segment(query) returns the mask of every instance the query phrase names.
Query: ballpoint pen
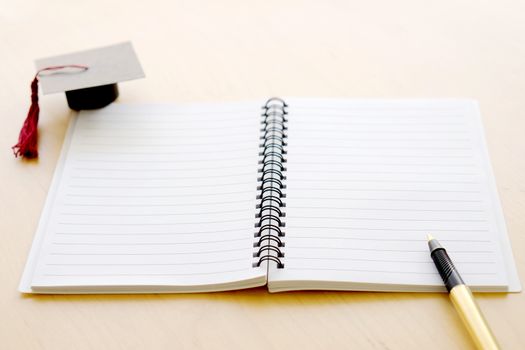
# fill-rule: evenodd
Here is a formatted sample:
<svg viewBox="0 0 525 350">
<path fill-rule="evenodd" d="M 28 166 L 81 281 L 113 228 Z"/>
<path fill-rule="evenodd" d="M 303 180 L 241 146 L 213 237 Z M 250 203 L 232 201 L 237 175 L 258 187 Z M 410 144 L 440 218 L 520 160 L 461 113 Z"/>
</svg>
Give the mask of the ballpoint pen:
<svg viewBox="0 0 525 350">
<path fill-rule="evenodd" d="M 469 288 L 464 282 L 451 260 L 446 251 L 437 240 L 430 235 L 427 235 L 430 253 L 438 271 L 444 282 L 452 302 L 459 315 L 466 327 L 478 349 L 499 349 L 498 345 L 487 323 L 477 305 Z"/>
</svg>

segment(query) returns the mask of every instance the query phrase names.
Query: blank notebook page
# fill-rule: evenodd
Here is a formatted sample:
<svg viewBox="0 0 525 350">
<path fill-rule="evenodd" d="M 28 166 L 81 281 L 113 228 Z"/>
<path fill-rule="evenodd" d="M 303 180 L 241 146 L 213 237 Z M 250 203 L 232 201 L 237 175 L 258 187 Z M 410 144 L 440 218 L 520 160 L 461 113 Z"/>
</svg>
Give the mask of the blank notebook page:
<svg viewBox="0 0 525 350">
<path fill-rule="evenodd" d="M 242 284 L 230 285 L 243 280 L 249 286 L 265 284 L 266 269 L 253 267 L 253 230 L 256 199 L 260 103 L 185 106 L 169 105 L 135 106 L 115 105 L 93 112 L 83 111 L 73 120 L 64 145 L 63 155 L 55 176 L 22 284 L 21 289 L 43 290 L 62 286 L 82 289 L 94 287 L 92 291 L 105 291 L 97 286 L 109 286 L 109 291 L 164 291 L 191 291 L 239 288 Z M 227 284 L 221 287 L 212 287 L 218 284 Z"/>
<path fill-rule="evenodd" d="M 443 243 L 467 283 L 479 290 L 504 289 L 510 285 L 519 288 L 515 273 L 502 215 L 485 147 L 479 114 L 475 102 L 462 100 L 426 100 L 353 101 L 286 99 L 289 106 L 286 217 L 284 269 L 271 268 L 269 279 L 270 290 L 311 289 L 436 290 L 444 287 L 429 255 L 425 234 L 431 233 Z"/>
</svg>

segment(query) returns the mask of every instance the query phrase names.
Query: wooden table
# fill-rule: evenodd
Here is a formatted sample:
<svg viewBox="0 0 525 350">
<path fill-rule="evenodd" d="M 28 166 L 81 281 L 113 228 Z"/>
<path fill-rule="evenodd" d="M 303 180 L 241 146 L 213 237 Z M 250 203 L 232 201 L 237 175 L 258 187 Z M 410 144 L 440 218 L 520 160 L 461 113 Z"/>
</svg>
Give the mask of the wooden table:
<svg viewBox="0 0 525 350">
<path fill-rule="evenodd" d="M 0 92 L 0 236 L 0 349 L 188 349 L 192 348 L 317 349 L 346 348 L 367 349 L 469 348 L 473 345 L 445 294 L 303 292 L 269 295 L 264 288 L 237 292 L 191 295 L 95 296 L 24 296 L 16 291 L 71 113 L 62 94 L 41 98 L 40 160 L 28 162 L 15 159 L 10 151 L 29 107 L 29 84 L 34 72 L 33 59 L 132 39 L 148 79 L 122 84 L 120 102 L 193 101 L 217 101 L 250 99 L 276 95 L 349 97 L 473 97 L 480 102 L 490 153 L 521 281 L 525 281 L 525 2 L 518 0 L 483 2 L 473 0 L 428 2 L 415 0 L 385 1 L 263 1 L 101 1 L 4 1 L 0 1 L 0 74 L 2 85 Z M 525 294 L 480 294 L 477 299 L 503 348 L 525 348 Z"/>
</svg>

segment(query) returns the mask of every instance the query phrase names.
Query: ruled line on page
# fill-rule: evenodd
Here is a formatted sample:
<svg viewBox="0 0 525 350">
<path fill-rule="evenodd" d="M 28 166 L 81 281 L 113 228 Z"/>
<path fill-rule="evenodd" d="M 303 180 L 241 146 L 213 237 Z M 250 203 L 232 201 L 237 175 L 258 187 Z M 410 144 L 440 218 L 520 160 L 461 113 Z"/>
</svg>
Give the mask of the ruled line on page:
<svg viewBox="0 0 525 350">
<path fill-rule="evenodd" d="M 221 214 L 244 213 L 248 210 L 245 209 L 239 209 L 235 210 L 209 211 L 190 212 L 180 213 L 158 213 L 148 214 L 126 213 L 84 213 L 66 212 L 62 212 L 58 215 L 63 216 L 84 216 L 107 217 L 154 217 L 161 216 L 159 217 L 168 216 L 203 215 L 203 213 L 208 214 Z"/>
<path fill-rule="evenodd" d="M 153 176 L 143 177 L 145 176 L 137 177 L 111 176 L 86 176 L 70 175 L 69 178 L 72 179 L 79 179 L 84 180 L 88 179 L 97 180 L 134 180 L 138 181 L 151 180 L 188 180 L 217 179 L 222 178 L 243 177 L 247 175 L 252 175 L 257 173 L 253 170 L 252 172 L 234 173 L 225 174 L 217 175 L 193 176 L 182 176 L 184 177 L 176 176 L 166 176 L 160 177 L 156 176 L 152 177 Z"/>
<path fill-rule="evenodd" d="M 353 119 L 346 116 L 336 115 L 324 115 L 324 121 L 328 123 L 331 126 L 349 125 L 354 126 L 361 126 L 359 125 L 368 126 L 410 126 L 410 127 L 417 126 L 461 126 L 465 127 L 465 122 L 449 121 L 433 121 L 429 122 L 424 120 L 417 120 L 417 118 L 412 121 L 397 121 L 393 122 L 389 121 L 385 122 L 380 120 L 375 122 L 367 121 L 347 121 Z M 337 121 L 329 120 L 331 118 L 335 118 L 340 120 Z M 307 119 L 309 117 L 305 117 L 303 120 Z"/>
<path fill-rule="evenodd" d="M 123 267 L 128 266 L 180 266 L 199 265 L 203 265 L 225 263 L 245 261 L 246 259 L 239 258 L 237 259 L 228 259 L 207 261 L 175 263 L 66 263 L 68 264 L 60 263 L 46 263 L 47 266 L 119 266 Z"/>
<path fill-rule="evenodd" d="M 206 275 L 223 274 L 227 273 L 244 272 L 246 271 L 246 267 L 242 269 L 238 269 L 224 270 L 204 272 L 178 273 L 115 273 L 93 273 L 89 274 L 85 273 L 71 273 L 67 274 L 63 273 L 62 274 L 54 273 L 45 273 L 44 276 L 57 277 L 102 277 L 109 276 L 107 277 L 122 276 L 140 276 L 144 277 L 149 276 L 185 276 Z"/>
<path fill-rule="evenodd" d="M 441 134 L 448 135 L 452 135 L 456 134 L 460 135 L 466 133 L 462 130 L 406 130 L 395 130 L 395 135 L 414 134 L 420 135 L 422 134 L 437 135 Z M 317 126 L 310 128 L 300 127 L 293 131 L 300 132 L 306 132 L 313 131 L 318 135 L 324 132 L 330 133 L 330 129 L 325 128 Z M 393 131 L 391 130 L 366 130 L 366 134 L 381 134 L 392 135 Z M 356 132 L 358 131 L 347 131 L 350 129 L 347 129 L 345 134 L 351 139 L 354 135 L 362 135 L 364 131 Z"/>
<path fill-rule="evenodd" d="M 410 270 L 404 271 L 380 270 L 367 269 L 363 269 L 335 268 L 330 268 L 308 267 L 302 268 L 294 267 L 290 267 L 289 270 L 297 270 L 310 271 L 314 270 L 321 271 L 330 271 L 353 272 L 380 273 L 389 274 L 403 274 L 426 275 L 432 275 L 439 276 L 439 273 L 435 272 L 430 272 Z M 485 275 L 489 276 L 496 275 L 498 274 L 494 272 L 478 272 L 474 273 L 462 272 L 462 275 Z"/>
<path fill-rule="evenodd" d="M 219 201 L 205 202 L 189 203 L 181 204 L 165 203 L 161 204 L 157 203 L 148 203 L 148 207 L 183 207 L 217 205 L 231 204 L 248 203 L 252 203 L 254 200 L 238 200 L 234 201 Z M 143 207 L 144 204 L 116 203 L 96 203 L 98 204 L 74 203 L 64 202 L 64 207 Z"/>
<path fill-rule="evenodd" d="M 247 219 L 240 219 L 222 220 L 202 221 L 204 220 L 185 222 L 161 223 L 101 223 L 85 222 L 81 223 L 77 222 L 58 222 L 59 225 L 64 225 L 87 226 L 166 226 L 189 225 L 212 224 L 228 223 L 243 222 L 254 222 L 251 218 Z M 205 214 L 203 212 L 203 217 Z"/>
<path fill-rule="evenodd" d="M 49 254 L 55 256 L 59 255 L 66 256 L 102 256 L 131 256 L 135 255 L 140 256 L 142 255 L 147 256 L 154 255 L 152 256 L 161 255 L 167 255 L 171 256 L 178 255 L 190 255 L 211 254 L 222 253 L 246 251 L 246 248 L 241 248 L 237 249 L 223 249 L 203 251 L 187 252 L 163 252 L 141 253 L 119 253 L 115 252 L 109 253 L 101 253 L 97 252 L 85 253 L 73 252 L 75 253 L 52 252 Z"/>
<path fill-rule="evenodd" d="M 128 116 L 125 121 L 126 124 L 152 125 L 161 124 L 175 124 L 177 125 L 182 124 L 195 125 L 195 120 L 180 120 L 174 119 L 175 115 L 164 115 L 171 119 L 161 118 L 156 118 L 149 116 L 149 120 L 144 120 L 145 115 L 141 115 L 137 118 L 133 118 Z M 90 120 L 82 120 L 83 125 L 82 129 L 84 130 L 91 125 L 112 124 L 117 124 L 118 126 L 122 126 L 123 118 L 115 118 L 116 115 L 111 115 L 112 120 L 108 119 L 94 118 Z M 249 118 L 242 117 L 240 118 L 227 118 L 221 119 L 221 123 L 229 123 L 236 124 L 240 123 L 245 124 L 252 122 Z M 217 116 L 214 115 L 212 118 L 206 119 L 200 119 L 199 122 L 213 121 L 217 121 Z"/>
<path fill-rule="evenodd" d="M 191 139 L 189 140 L 199 139 L 203 139 L 209 141 L 227 139 L 231 141 L 248 141 L 251 139 L 241 134 L 232 135 L 229 137 L 222 135 L 216 136 L 212 136 L 204 134 L 191 135 L 187 132 L 182 135 L 178 135 L 170 137 L 174 141 Z M 118 141 L 117 139 L 113 139 L 111 136 L 97 135 L 78 135 L 78 140 L 93 138 L 105 138 L 109 140 Z M 156 141 L 157 136 L 161 137 L 164 135 L 149 135 L 150 137 L 145 141 Z M 112 144 L 119 145 L 119 141 Z M 129 138 L 134 139 L 133 136 Z M 177 142 L 173 143 L 177 145 Z"/>
<path fill-rule="evenodd" d="M 353 140 L 381 141 L 404 140 L 404 137 L 365 137 L 361 136 L 361 137 L 352 136 L 351 138 L 346 135 L 342 137 L 335 137 L 331 135 L 323 136 L 314 134 L 310 135 L 304 135 L 293 137 L 292 140 L 296 142 L 300 140 L 304 142 L 308 140 L 325 140 L 329 139 L 334 140 L 343 140 L 345 141 L 350 139 Z M 421 137 L 410 139 L 413 141 L 453 141 L 468 142 L 471 140 L 463 138 L 445 137 Z M 361 135 L 364 133 L 356 133 L 356 135 Z"/>
<path fill-rule="evenodd" d="M 288 105 L 288 110 L 293 111 L 302 116 L 310 113 L 316 116 L 320 114 L 330 114 L 339 111 L 343 113 L 355 113 L 368 117 L 393 116 L 405 116 L 410 113 L 414 113 L 416 117 L 421 118 L 428 115 L 435 115 L 439 117 L 453 117 L 457 120 L 458 117 L 464 118 L 465 101 L 460 101 L 444 99 L 431 100 L 407 99 L 394 99 L 360 100 L 318 99 L 314 98 L 309 100 L 305 99 L 294 100 L 292 105 Z"/>
<path fill-rule="evenodd" d="M 294 225 L 294 228 L 303 229 L 323 229 L 346 230 L 374 231 L 384 231 L 413 232 L 419 232 L 423 233 L 434 232 L 470 232 L 474 233 L 487 232 L 491 231 L 487 229 L 461 229 L 457 228 L 451 229 L 440 229 L 432 227 L 428 227 L 427 229 L 416 229 L 408 227 L 409 228 L 376 228 L 364 227 L 342 226 L 306 226 Z"/>
<path fill-rule="evenodd" d="M 75 242 L 71 243 L 67 242 L 52 242 L 53 245 L 60 246 L 140 246 L 138 247 L 146 246 L 150 246 L 167 245 L 165 246 L 188 245 L 209 244 L 218 243 L 253 240 L 249 237 L 247 238 L 228 239 L 220 240 L 205 241 L 183 242 L 149 242 L 127 243 L 123 242 L 109 243 L 102 243 L 80 242 Z"/>
<path fill-rule="evenodd" d="M 323 235 L 322 239 L 333 240 L 346 240 L 350 241 L 354 240 L 361 241 L 369 241 L 392 242 L 427 242 L 427 239 L 403 238 L 393 238 L 385 236 L 373 238 L 361 237 L 337 236 L 329 236 Z M 480 239 L 477 237 L 474 239 L 440 239 L 441 242 L 465 242 L 486 243 L 490 243 L 492 240 L 484 239 Z M 317 236 L 293 235 L 293 239 L 319 239 L 319 237 Z"/>
<path fill-rule="evenodd" d="M 142 126 L 134 127 L 129 125 L 133 123 L 126 122 L 127 126 L 118 125 L 118 123 L 116 127 L 106 126 L 108 125 L 102 127 L 98 126 L 84 126 L 81 130 L 100 131 L 115 131 L 119 132 L 126 131 L 136 131 L 134 130 L 143 131 L 154 131 L 179 130 L 183 131 L 196 130 L 200 131 L 205 130 L 205 131 L 214 130 L 212 131 L 218 130 L 245 129 L 246 124 L 254 125 L 249 119 L 247 124 L 245 119 L 245 123 L 237 123 L 230 125 L 225 125 L 210 127 L 202 128 L 202 125 L 191 127 L 172 126 L 152 127 L 147 127 L 147 125 L 152 125 L 148 123 L 142 123 Z M 103 135 L 103 137 L 113 137 L 116 135 Z M 86 132 L 82 132 L 81 136 L 86 136 Z M 163 122 L 169 125 L 169 123 Z"/>
<path fill-rule="evenodd" d="M 323 191 L 330 192 L 328 191 L 343 192 L 404 192 L 411 193 L 409 192 L 422 193 L 479 193 L 482 191 L 474 190 L 427 190 L 417 189 L 413 190 L 397 189 L 384 189 L 380 188 L 376 189 L 364 188 L 350 188 L 338 189 L 328 188 L 312 187 L 308 187 L 309 190 L 314 191 Z M 295 187 L 296 190 L 306 189 L 307 188 Z M 372 180 L 367 182 L 373 182 Z M 351 197 L 348 198 L 351 199 Z"/>
<path fill-rule="evenodd" d="M 234 169 L 245 169 L 245 166 L 234 164 L 236 165 L 227 165 L 219 167 L 201 167 L 197 168 L 192 166 L 184 168 L 122 168 L 124 167 L 117 168 L 113 167 L 109 168 L 97 167 L 83 167 L 71 166 L 71 170 L 94 171 L 108 171 L 145 172 L 168 171 L 175 171 L 180 172 L 185 171 L 189 171 L 193 172 L 207 170 L 207 171 L 211 170 Z M 159 161 L 160 164 L 163 164 L 164 162 Z M 249 165 L 253 167 L 253 163 Z"/>
<path fill-rule="evenodd" d="M 294 219 L 302 219 L 304 220 L 309 219 L 316 220 L 314 219 L 329 220 L 336 220 L 369 221 L 394 221 L 417 222 L 487 222 L 487 219 L 426 219 L 404 218 L 396 218 L 374 217 L 369 218 L 365 217 L 339 216 L 320 216 L 312 215 L 310 216 L 293 216 Z"/>
<path fill-rule="evenodd" d="M 286 257 L 286 260 L 323 260 L 346 261 L 362 261 L 390 263 L 396 263 L 419 264 L 429 264 L 435 266 L 433 261 L 407 260 L 383 259 L 359 258 L 348 258 L 326 257 L 297 256 L 292 257 Z M 469 261 L 454 259 L 454 263 L 464 265 L 468 264 L 475 265 L 482 264 L 493 265 L 497 263 L 495 261 L 481 260 L 467 260 Z"/>
<path fill-rule="evenodd" d="M 437 155 L 415 154 L 404 154 L 406 155 L 384 153 L 380 154 L 351 153 L 344 153 L 345 158 L 382 158 L 386 157 L 391 158 L 430 158 L 453 159 L 469 159 L 472 158 L 468 155 Z M 320 156 L 324 156 L 328 155 L 324 152 L 294 152 L 294 155 L 299 156 L 305 156 L 309 157 Z M 338 153 L 331 153 L 331 155 L 335 155 Z"/>
<path fill-rule="evenodd" d="M 110 163 L 114 164 L 125 163 L 159 163 L 159 160 L 154 159 L 126 160 L 120 160 L 116 158 L 114 159 L 77 159 L 72 160 L 75 162 L 80 163 Z M 248 155 L 236 157 L 224 158 L 214 158 L 213 154 L 212 152 L 209 159 L 211 159 L 214 161 L 244 160 L 248 159 L 253 160 L 255 156 L 251 155 Z M 187 159 L 185 160 L 176 160 L 177 164 L 184 163 L 201 163 L 207 159 Z M 215 154 L 221 154 L 220 152 Z"/>
<path fill-rule="evenodd" d="M 309 196 L 300 197 L 298 196 L 294 196 L 293 199 L 304 199 L 327 200 L 336 200 L 357 201 L 355 200 L 362 201 L 383 201 L 388 202 L 386 201 L 405 202 L 446 202 L 469 203 L 482 203 L 482 200 L 473 200 L 451 199 L 421 199 L 399 198 L 381 198 L 359 197 L 361 198 L 354 197 L 350 198 L 346 197 L 340 198 L 342 197 L 331 197 Z"/>
<path fill-rule="evenodd" d="M 131 116 L 138 116 L 143 121 L 148 121 L 153 119 L 158 116 L 169 116 L 170 118 L 183 117 L 188 121 L 193 120 L 187 117 L 193 117 L 201 115 L 209 115 L 217 121 L 217 115 L 225 114 L 231 117 L 237 116 L 241 119 L 245 119 L 247 113 L 252 113 L 252 109 L 242 106 L 239 108 L 226 108 L 221 104 L 211 104 L 206 108 L 201 109 L 191 106 L 187 108 L 182 105 L 176 105 L 169 104 L 165 105 L 127 105 L 111 106 L 91 116 L 86 122 L 97 120 L 110 120 L 121 119 L 125 121 Z M 202 105 L 207 107 L 207 104 Z"/>
<path fill-rule="evenodd" d="M 118 142 L 120 143 L 88 142 L 84 142 L 76 141 L 72 146 L 76 148 L 79 146 L 102 146 L 106 147 L 111 146 L 119 146 L 127 148 L 125 149 L 140 147 L 161 148 L 165 149 L 171 147 L 194 146 L 209 146 L 210 144 L 209 140 L 205 140 L 205 142 L 188 142 L 166 143 L 126 143 Z M 238 140 L 234 140 L 226 139 L 226 141 L 214 141 L 215 146 L 228 145 L 232 144 L 239 145 L 253 145 L 253 141 L 248 139 Z"/>
<path fill-rule="evenodd" d="M 328 170 L 312 169 L 308 172 L 313 173 L 335 174 L 342 173 L 350 175 L 353 174 L 393 174 L 416 175 L 461 175 L 472 176 L 477 174 L 474 172 L 460 172 L 438 171 L 434 172 L 426 171 L 406 171 L 384 170 L 336 170 L 332 169 Z M 304 178 L 301 180 L 305 180 Z"/>
<path fill-rule="evenodd" d="M 303 150 L 311 148 L 320 149 L 352 149 L 381 150 L 414 150 L 417 146 L 417 150 L 432 150 L 439 151 L 443 150 L 464 151 L 468 151 L 472 149 L 466 146 L 462 147 L 438 146 L 418 145 L 406 146 L 392 145 L 394 146 L 369 145 L 364 146 L 362 145 L 334 145 L 319 143 L 321 144 L 314 144 L 306 145 L 299 149 Z M 297 148 L 292 145 L 288 145 L 288 149 L 292 149 Z M 352 138 L 345 141 L 352 141 Z M 405 140 L 408 142 L 411 140 Z"/>
<path fill-rule="evenodd" d="M 436 166 L 445 168 L 466 167 L 475 167 L 478 165 L 474 163 L 459 163 L 455 164 L 445 163 L 427 162 L 421 163 L 410 163 L 388 162 L 359 162 L 347 161 L 346 159 L 341 161 L 325 161 L 317 160 L 316 163 L 320 165 L 328 166 L 333 165 L 339 166 L 344 165 L 362 165 L 385 166 L 408 167 Z M 313 163 L 302 161 L 298 161 L 293 163 L 296 166 L 302 166 L 306 165 L 309 166 Z M 331 170 L 327 170 L 326 173 L 329 174 Z M 344 156 L 340 157 L 343 158 Z"/>
<path fill-rule="evenodd" d="M 125 151 L 127 152 L 120 151 L 116 151 L 110 150 L 102 151 L 90 149 L 85 151 L 80 149 L 77 153 L 82 155 L 89 154 L 94 154 L 101 155 L 108 154 L 122 156 L 131 156 L 150 155 L 152 152 L 147 152 Z M 204 154 L 210 154 L 210 149 L 198 150 L 190 149 L 192 150 L 183 150 L 175 152 L 175 151 L 168 152 L 164 151 L 156 151 L 154 155 L 173 155 Z M 247 151 L 255 149 L 252 145 L 251 147 L 245 147 L 239 148 L 222 150 L 225 152 L 232 152 Z"/>
<path fill-rule="evenodd" d="M 340 247 L 318 246 L 296 246 L 291 247 L 287 247 L 287 249 L 294 250 L 302 249 L 303 250 L 307 249 L 316 250 L 332 250 L 355 251 L 363 251 L 386 252 L 413 253 L 428 253 L 428 249 L 421 249 L 417 250 L 411 249 L 395 249 L 373 248 L 367 248 L 363 247 L 359 248 L 353 247 Z M 494 250 L 459 250 L 447 249 L 448 252 L 456 254 L 461 253 L 471 254 L 472 253 L 494 253 Z"/>
<path fill-rule="evenodd" d="M 247 121 L 246 116 L 254 110 L 245 109 L 231 110 L 227 111 L 220 108 L 214 108 L 213 110 L 196 112 L 189 109 L 185 111 L 179 110 L 177 106 L 168 106 L 171 110 L 170 112 L 162 111 L 155 111 L 148 108 L 148 111 L 142 112 L 133 109 L 136 107 L 126 106 L 128 107 L 121 106 L 128 110 L 124 112 L 118 110 L 121 108 L 116 108 L 112 110 L 108 108 L 101 110 L 97 113 L 91 113 L 90 117 L 80 121 L 85 124 L 100 123 L 120 123 L 129 121 L 139 123 L 148 123 L 152 121 L 163 122 L 168 122 L 178 124 L 194 124 L 196 120 L 200 122 L 205 121 L 213 122 L 222 121 L 228 122 Z M 172 109 L 178 109 L 175 111 Z"/>
<path fill-rule="evenodd" d="M 298 114 L 303 115 L 310 113 L 316 116 L 329 114 L 334 111 L 340 111 L 344 113 L 357 113 L 360 115 L 366 114 L 370 118 L 370 114 L 377 113 L 377 116 L 372 116 L 375 118 L 379 116 L 388 117 L 396 117 L 405 116 L 410 113 L 415 113 L 417 118 L 423 118 L 424 116 L 435 115 L 442 117 L 464 118 L 463 109 L 457 108 L 444 108 L 434 105 L 430 107 L 423 103 L 420 107 L 411 106 L 407 107 L 409 102 L 399 101 L 399 103 L 390 103 L 384 100 L 378 100 L 375 105 L 361 105 L 359 101 L 346 105 L 333 105 L 333 101 L 324 101 L 317 105 L 313 103 L 297 103 L 293 106 L 293 110 Z M 380 107 L 376 104 L 381 104 L 384 106 Z M 445 100 L 443 103 L 447 103 Z M 316 111 L 318 109 L 320 113 Z"/>
<path fill-rule="evenodd" d="M 181 195 L 183 194 L 163 195 L 158 194 L 150 195 L 119 195 L 115 194 L 109 195 L 87 194 L 76 194 L 66 193 L 65 196 L 72 197 L 77 197 L 100 198 L 173 198 L 192 197 L 190 198 L 198 197 L 221 196 L 229 195 L 236 194 L 234 195 L 241 194 L 253 194 L 253 191 L 240 191 L 236 192 L 219 192 L 207 194 L 193 194 Z"/>
<path fill-rule="evenodd" d="M 177 128 L 160 128 L 157 130 L 150 128 L 137 128 L 133 129 L 130 128 L 126 129 L 116 129 L 111 132 L 106 134 L 98 132 L 91 132 L 95 130 L 90 128 L 90 132 L 84 132 L 78 135 L 78 140 L 91 139 L 113 140 L 118 141 L 122 139 L 140 140 L 145 139 L 151 141 L 161 140 L 165 139 L 177 141 L 180 140 L 210 138 L 216 138 L 215 134 L 207 134 L 208 131 L 204 132 L 203 133 L 202 128 L 196 130 L 202 131 L 198 134 L 191 138 L 186 135 L 189 130 L 180 130 Z M 230 138 L 233 140 L 247 140 L 247 138 L 238 136 Z M 170 130 L 176 130 L 182 133 L 178 134 Z M 234 129 L 242 130 L 246 128 L 238 127 Z M 161 133 L 157 133 L 157 131 L 164 131 Z"/>
<path fill-rule="evenodd" d="M 115 184 L 109 185 L 70 185 L 70 188 L 79 188 L 102 189 L 156 189 L 160 188 L 165 189 L 190 188 L 196 188 L 194 187 L 205 188 L 210 187 L 215 188 L 219 186 L 238 186 L 253 185 L 253 181 L 249 182 L 245 182 L 241 183 L 236 182 L 224 183 L 207 184 L 191 185 L 186 185 L 182 186 L 178 185 L 159 185 L 153 186 L 149 185 L 119 185 Z"/>
<path fill-rule="evenodd" d="M 369 179 L 347 179 L 341 180 L 341 179 L 330 181 L 330 183 L 338 183 L 342 184 L 359 182 L 357 183 L 392 183 L 390 184 L 399 183 L 407 183 L 412 184 L 417 183 L 440 184 L 479 184 L 479 181 L 455 180 L 421 180 L 405 179 L 401 180 L 381 179 Z M 325 179 L 315 179 L 294 179 L 294 183 L 325 183 Z"/>
<path fill-rule="evenodd" d="M 443 208 L 435 209 L 405 208 L 402 209 L 398 208 L 387 208 L 365 207 L 347 207 L 325 206 L 302 206 L 294 205 L 293 208 L 296 209 L 310 209 L 335 210 L 370 211 L 391 211 L 398 212 L 396 211 L 405 212 L 407 211 L 412 212 L 450 212 L 454 213 L 458 212 L 462 212 L 479 213 L 484 212 L 484 210 L 478 209 L 441 209 Z"/>
<path fill-rule="evenodd" d="M 205 230 L 178 232 L 160 232 L 156 231 L 126 232 L 122 233 L 110 232 L 71 232 L 57 231 L 55 235 L 103 235 L 113 235 L 117 236 L 122 235 L 122 236 L 131 235 L 129 236 L 138 235 L 185 235 L 212 234 L 216 234 L 236 232 L 246 232 L 246 228 L 237 228 L 233 229 L 221 229 Z"/>
</svg>

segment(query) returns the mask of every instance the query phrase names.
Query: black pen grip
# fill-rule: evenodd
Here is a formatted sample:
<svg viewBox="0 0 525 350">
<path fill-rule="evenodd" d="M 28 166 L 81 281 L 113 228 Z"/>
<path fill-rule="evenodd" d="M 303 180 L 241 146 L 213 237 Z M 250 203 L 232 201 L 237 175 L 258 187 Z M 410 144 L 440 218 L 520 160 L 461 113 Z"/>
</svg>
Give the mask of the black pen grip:
<svg viewBox="0 0 525 350">
<path fill-rule="evenodd" d="M 444 283 L 446 287 L 448 292 L 453 288 L 458 285 L 465 284 L 449 256 L 444 248 L 439 248 L 431 251 L 431 256 Z"/>
</svg>

